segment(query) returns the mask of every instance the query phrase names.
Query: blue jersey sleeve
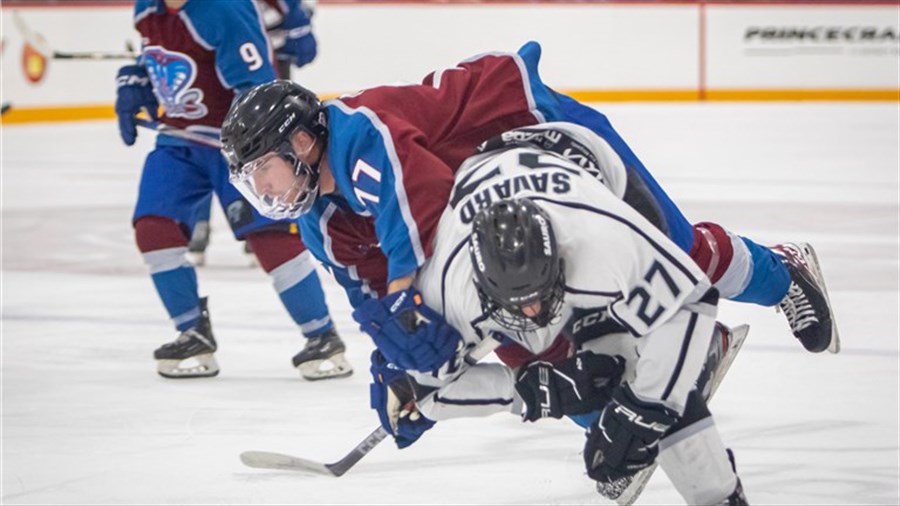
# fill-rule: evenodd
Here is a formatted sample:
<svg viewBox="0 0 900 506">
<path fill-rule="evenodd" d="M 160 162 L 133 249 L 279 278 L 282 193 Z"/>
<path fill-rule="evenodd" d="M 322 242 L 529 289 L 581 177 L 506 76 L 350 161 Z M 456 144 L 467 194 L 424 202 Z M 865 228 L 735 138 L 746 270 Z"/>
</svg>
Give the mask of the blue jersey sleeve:
<svg viewBox="0 0 900 506">
<path fill-rule="evenodd" d="M 252 0 L 231 0 L 224 2 L 217 0 L 193 0 L 185 5 L 184 11 L 189 17 L 198 36 L 208 45 L 207 49 L 215 51 L 217 71 L 221 80 L 229 87 L 241 92 L 255 86 L 275 79 L 276 75 L 271 59 L 271 49 L 258 12 Z"/>
<path fill-rule="evenodd" d="M 165 9 L 164 4 L 160 5 L 163 0 L 135 0 L 134 17 L 135 24 L 145 16 L 149 15 L 156 12 L 160 9 Z"/>
<path fill-rule="evenodd" d="M 313 210 L 300 217 L 297 221 L 303 241 L 307 248 L 322 264 L 332 275 L 345 291 L 351 304 L 354 309 L 367 299 L 377 298 L 378 294 L 369 288 L 367 284 L 357 276 L 355 266 L 345 266 L 326 251 L 326 242 L 331 242 L 332 238 L 325 236 L 320 226 L 322 211 L 327 209 L 328 204 L 323 203 L 321 198 L 314 206 Z"/>
<path fill-rule="evenodd" d="M 349 301 L 353 309 L 357 308 L 366 300 L 378 297 L 367 291 L 364 283 L 357 278 L 353 277 L 347 268 L 339 267 L 327 263 L 326 266 L 338 283 L 342 286 L 346 293 Z"/>
<path fill-rule="evenodd" d="M 395 147 L 395 139 L 390 129 L 371 111 L 366 108 L 351 109 L 338 101 L 330 101 L 328 105 L 329 119 L 332 131 L 340 134 L 331 136 L 328 153 L 330 166 L 339 191 L 356 213 L 373 216 L 380 245 L 388 260 L 388 281 L 414 273 L 425 261 L 427 257 L 419 231 L 416 213 L 408 198 L 400 158 Z"/>
</svg>

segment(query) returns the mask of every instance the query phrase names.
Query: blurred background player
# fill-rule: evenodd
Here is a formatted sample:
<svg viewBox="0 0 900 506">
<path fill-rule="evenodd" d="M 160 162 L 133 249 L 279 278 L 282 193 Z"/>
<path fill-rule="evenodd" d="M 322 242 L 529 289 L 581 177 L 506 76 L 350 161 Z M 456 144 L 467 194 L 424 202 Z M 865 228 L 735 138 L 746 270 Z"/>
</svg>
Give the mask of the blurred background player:
<svg viewBox="0 0 900 506">
<path fill-rule="evenodd" d="M 296 234 L 290 234 L 291 223 L 261 217 L 228 182 L 228 167 L 219 150 L 170 136 L 158 135 L 154 150 L 145 159 L 133 221 L 137 244 L 150 271 L 154 285 L 179 334 L 175 340 L 160 347 L 154 354 L 159 374 L 171 378 L 214 376 L 220 371 L 214 356 L 217 346 L 212 332 L 206 298 L 199 298 L 196 271 L 187 260 L 188 238 L 197 218 L 197 206 L 206 204 L 215 192 L 236 238 L 248 240 L 263 269 L 271 276 L 275 288 L 285 308 L 307 338 L 306 346 L 291 360 L 304 378 L 312 380 L 347 376 L 353 371 L 344 358 L 344 345 L 334 330 L 312 257 Z M 249 0 L 211 2 L 196 0 L 137 0 L 135 8 L 135 26 L 142 36 L 142 53 L 138 64 L 124 66 L 118 73 L 116 109 L 121 136 L 126 145 L 134 144 L 137 134 L 134 116 L 143 111 L 156 120 L 159 104 L 165 110 L 161 121 L 168 125 L 217 138 L 223 118 L 236 95 L 253 86 L 276 78 L 270 57 L 272 53 L 256 6 Z"/>
<path fill-rule="evenodd" d="M 311 20 L 314 12 L 314 4 L 299 0 L 255 0 L 260 9 L 270 42 L 275 51 L 275 68 L 278 79 L 291 79 L 291 68 L 300 68 L 312 62 L 317 54 L 317 42 L 312 30 Z M 204 266 L 206 261 L 206 250 L 209 244 L 211 231 L 210 218 L 212 194 L 207 202 L 199 204 L 196 221 L 188 247 L 188 257 L 195 266 Z M 244 240 L 244 250 L 248 263 L 251 267 L 257 265 L 256 257 L 252 253 L 250 242 Z"/>
</svg>

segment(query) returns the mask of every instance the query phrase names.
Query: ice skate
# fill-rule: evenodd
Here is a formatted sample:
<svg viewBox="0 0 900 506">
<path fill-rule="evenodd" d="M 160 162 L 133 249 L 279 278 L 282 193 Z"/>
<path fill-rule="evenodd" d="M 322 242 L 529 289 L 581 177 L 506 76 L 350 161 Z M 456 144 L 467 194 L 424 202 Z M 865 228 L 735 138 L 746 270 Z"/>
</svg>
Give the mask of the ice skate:
<svg viewBox="0 0 900 506">
<path fill-rule="evenodd" d="M 808 243 L 786 243 L 772 247 L 773 251 L 780 255 L 791 276 L 791 283 L 787 294 L 778 306 L 787 319 L 794 335 L 809 352 L 821 352 L 827 350 L 832 353 L 838 353 L 840 349 L 840 342 L 824 280 L 814 249 Z"/>
<path fill-rule="evenodd" d="M 740 479 L 737 475 L 734 455 L 732 449 L 726 449 L 731 466 L 737 478 L 737 483 L 734 491 L 716 506 L 749 506 L 749 504 L 743 490 L 742 484 Z"/>
<path fill-rule="evenodd" d="M 292 362 L 303 378 L 311 381 L 334 378 L 340 378 L 350 376 L 354 370 L 344 357 L 345 345 L 333 329 L 320 335 L 309 338 L 305 347 L 293 357 Z"/>
<path fill-rule="evenodd" d="M 205 252 L 209 244 L 210 234 L 210 226 L 208 221 L 198 221 L 195 225 L 193 231 L 188 247 L 188 258 L 191 263 L 197 267 L 201 267 L 205 265 Z"/>
<path fill-rule="evenodd" d="M 163 345 L 154 352 L 154 357 L 157 361 L 157 372 L 163 377 L 176 379 L 183 378 L 191 378 L 216 376 L 219 372 L 219 367 L 214 356 L 217 346 L 211 328 L 207 306 L 207 298 L 200 298 L 200 318 L 195 326 L 183 332 L 172 342 Z"/>
</svg>

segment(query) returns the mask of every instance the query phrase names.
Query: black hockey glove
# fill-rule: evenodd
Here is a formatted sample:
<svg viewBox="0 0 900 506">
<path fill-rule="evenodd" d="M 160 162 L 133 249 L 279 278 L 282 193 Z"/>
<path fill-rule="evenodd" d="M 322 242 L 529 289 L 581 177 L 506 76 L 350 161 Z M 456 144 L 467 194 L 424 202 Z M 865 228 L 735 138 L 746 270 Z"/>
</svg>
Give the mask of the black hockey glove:
<svg viewBox="0 0 900 506">
<path fill-rule="evenodd" d="M 677 413 L 659 404 L 640 401 L 633 394 L 627 384 L 614 389 L 611 400 L 604 409 L 599 419 L 588 431 L 587 440 L 583 454 L 588 475 L 596 481 L 607 483 L 632 475 L 652 464 L 658 454 L 658 442 L 666 432 L 677 420 Z"/>
<path fill-rule="evenodd" d="M 624 367 L 622 359 L 588 352 L 583 352 L 555 365 L 541 361 L 531 363 L 522 369 L 515 385 L 516 391 L 524 403 L 523 420 L 532 422 L 544 417 L 560 418 L 565 415 L 580 415 L 601 409 L 610 399 L 610 389 L 619 383 Z"/>
</svg>

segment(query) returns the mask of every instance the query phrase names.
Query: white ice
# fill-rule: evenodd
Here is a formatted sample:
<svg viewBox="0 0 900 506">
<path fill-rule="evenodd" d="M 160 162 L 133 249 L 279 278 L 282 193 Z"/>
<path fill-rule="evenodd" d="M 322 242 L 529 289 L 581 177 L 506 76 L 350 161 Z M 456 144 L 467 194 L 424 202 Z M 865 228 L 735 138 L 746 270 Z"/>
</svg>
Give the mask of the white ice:
<svg viewBox="0 0 900 506">
<path fill-rule="evenodd" d="M 289 363 L 303 343 L 261 270 L 244 268 L 242 255 L 219 213 L 215 220 L 208 267 L 199 270 L 202 292 L 209 295 L 222 372 L 216 379 L 171 381 L 157 376 L 150 353 L 175 336 L 132 241 L 130 214 L 143 157 L 152 145 L 152 135 L 142 131 L 138 146 L 123 148 L 113 122 L 3 127 L 2 138 L 2 498 L 4 504 L 372 503 L 377 504 L 601 504 L 582 468 L 582 433 L 570 422 L 553 420 L 525 425 L 512 415 L 441 423 L 410 448 L 400 452 L 387 440 L 341 479 L 242 467 L 237 454 L 248 449 L 277 451 L 329 462 L 339 459 L 378 424 L 368 405 L 368 357 L 373 344 L 355 328 L 341 290 L 323 273 L 329 304 L 357 372 L 349 379 L 314 383 L 301 380 Z M 734 449 L 747 496 L 755 504 L 900 504 L 900 443 L 898 439 L 900 236 L 900 111 L 897 103 L 747 104 L 610 105 L 601 107 L 691 219 L 718 221 L 765 244 L 794 239 L 812 242 L 820 255 L 844 341 L 840 355 L 806 353 L 788 332 L 785 320 L 771 309 L 723 302 L 720 320 L 752 325 L 748 341 L 711 406 L 726 444 Z M 644 504 L 681 503 L 681 499 L 659 471 L 639 501 Z"/>
</svg>

